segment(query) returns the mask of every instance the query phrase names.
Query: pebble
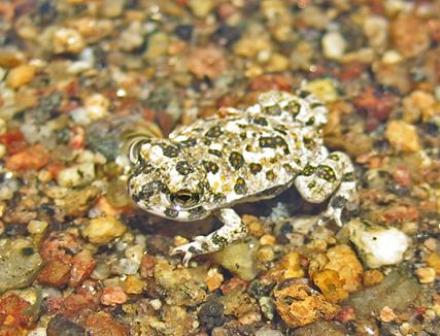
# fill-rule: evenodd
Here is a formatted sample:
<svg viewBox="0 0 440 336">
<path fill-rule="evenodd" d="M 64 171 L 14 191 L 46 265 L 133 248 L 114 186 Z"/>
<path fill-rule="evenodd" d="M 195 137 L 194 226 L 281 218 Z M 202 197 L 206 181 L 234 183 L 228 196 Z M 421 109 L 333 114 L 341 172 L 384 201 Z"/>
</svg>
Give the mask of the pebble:
<svg viewBox="0 0 440 336">
<path fill-rule="evenodd" d="M 426 257 L 425 261 L 428 266 L 431 267 L 435 270 L 436 274 L 440 276 L 440 254 L 438 253 L 433 252 Z"/>
<path fill-rule="evenodd" d="M 170 43 L 169 39 L 169 35 L 160 32 L 154 34 L 149 38 L 148 43 L 148 47 L 144 55 L 145 59 L 149 61 L 153 61 L 162 56 L 166 55 Z"/>
<path fill-rule="evenodd" d="M 95 177 L 95 167 L 94 163 L 88 162 L 89 163 L 84 163 L 76 165 L 71 167 L 65 168 L 60 171 L 57 176 L 57 181 L 60 186 L 69 188 L 87 185 L 93 181 Z"/>
<path fill-rule="evenodd" d="M 330 269 L 324 269 L 324 270 L 317 272 L 312 275 L 313 282 L 321 291 L 326 298 L 331 302 L 336 303 L 345 299 L 348 297 L 348 292 L 344 288 L 344 280 L 340 278 L 338 272 Z"/>
<path fill-rule="evenodd" d="M 196 17 L 201 18 L 205 18 L 213 9 L 215 5 L 215 4 L 213 0 L 189 0 L 188 5 L 191 11 Z"/>
<path fill-rule="evenodd" d="M 427 92 L 420 90 L 415 90 L 408 96 L 403 99 L 403 120 L 409 123 L 415 123 L 421 119 L 424 121 L 429 121 L 436 114 L 440 115 L 440 111 L 435 112 L 437 107 L 435 99 L 433 95 Z"/>
<path fill-rule="evenodd" d="M 124 234 L 127 228 L 120 221 L 114 217 L 106 216 L 95 218 L 90 220 L 89 224 L 85 227 L 83 231 L 83 235 L 91 242 L 99 245 L 103 245 L 108 243 Z"/>
<path fill-rule="evenodd" d="M 31 220 L 28 225 L 27 228 L 29 233 L 34 234 L 43 234 L 47 228 L 48 227 L 48 223 L 45 221 L 35 220 Z"/>
<path fill-rule="evenodd" d="M 386 47 L 387 43 L 388 35 L 388 21 L 384 17 L 376 15 L 371 15 L 366 18 L 363 24 L 363 30 L 368 39 L 370 46 L 377 50 L 382 50 Z"/>
<path fill-rule="evenodd" d="M 349 292 L 353 292 L 357 290 L 361 287 L 362 276 L 363 268 L 356 254 L 350 246 L 345 244 L 340 244 L 342 245 L 337 245 L 331 248 L 327 251 L 326 255 L 329 261 L 325 266 L 325 268 L 337 271 L 339 276 L 344 282 L 343 289 Z"/>
<path fill-rule="evenodd" d="M 0 294 L 11 289 L 17 289 L 29 286 L 42 265 L 42 260 L 36 248 L 30 240 L 20 238 L 15 240 L 4 239 L 0 241 Z"/>
<path fill-rule="evenodd" d="M 294 328 L 310 324 L 320 319 L 331 319 L 335 316 L 339 309 L 339 307 L 325 300 L 323 295 L 314 291 L 309 287 L 307 285 L 300 282 L 296 283 L 294 282 L 290 285 L 284 285 L 280 288 L 276 288 L 273 293 L 276 308 L 282 319 L 289 327 Z"/>
<path fill-rule="evenodd" d="M 122 288 L 123 287 L 116 286 L 114 287 L 105 287 L 102 291 L 101 299 L 101 303 L 106 306 L 112 306 L 125 303 L 128 299 L 127 295 Z"/>
<path fill-rule="evenodd" d="M 98 93 L 94 93 L 86 98 L 84 101 L 84 107 L 87 117 L 88 121 L 91 122 L 99 120 L 106 117 L 109 113 L 110 102 L 107 97 L 103 96 L 103 95 Z"/>
<path fill-rule="evenodd" d="M 377 268 L 386 265 L 392 265 L 400 263 L 403 259 L 404 252 L 406 251 L 409 246 L 410 241 L 407 235 L 396 228 L 392 227 L 388 228 L 377 226 L 367 226 L 358 221 L 352 221 L 349 223 L 350 239 L 353 242 L 360 253 L 363 259 L 370 268 Z"/>
<path fill-rule="evenodd" d="M 435 281 L 436 276 L 436 272 L 434 268 L 428 267 L 421 267 L 416 270 L 416 274 L 420 282 L 420 283 L 425 284 L 431 283 Z"/>
<path fill-rule="evenodd" d="M 416 57 L 426 50 L 430 44 L 430 38 L 428 29 L 426 23 L 415 15 L 399 15 L 396 19 L 391 22 L 390 31 L 391 40 L 396 49 L 406 58 Z"/>
<path fill-rule="evenodd" d="M 254 239 L 250 239 L 247 241 L 229 245 L 222 250 L 214 254 L 214 260 L 222 266 L 238 276 L 244 280 L 251 280 L 256 277 L 257 273 L 256 264 L 256 255 L 258 244 Z"/>
<path fill-rule="evenodd" d="M 219 288 L 222 284 L 224 280 L 223 274 L 219 272 L 218 268 L 212 268 L 208 270 L 207 274 L 206 283 L 209 291 L 212 292 Z"/>
<path fill-rule="evenodd" d="M 102 6 L 102 14 L 106 17 L 110 18 L 114 18 L 119 16 L 122 14 L 125 4 L 126 0 L 104 0 Z"/>
<path fill-rule="evenodd" d="M 133 294 L 137 295 L 142 293 L 145 286 L 145 282 L 135 275 L 128 275 L 126 279 L 125 279 L 123 283 L 123 287 L 124 291 L 128 294 Z"/>
<path fill-rule="evenodd" d="M 323 102 L 330 103 L 336 101 L 339 97 L 334 81 L 330 79 L 317 79 L 308 82 L 304 85 L 304 89 L 311 92 L 318 98 Z"/>
<path fill-rule="evenodd" d="M 344 55 L 345 51 L 347 47 L 347 43 L 341 33 L 336 31 L 332 31 L 326 33 L 323 37 L 321 42 L 324 54 L 326 58 L 334 60 L 340 60 Z"/>
<path fill-rule="evenodd" d="M 78 54 L 84 49 L 86 45 L 84 40 L 81 34 L 76 30 L 69 28 L 61 28 L 56 30 L 53 36 L 53 40 L 52 42 L 54 54 L 55 53 L 59 54 L 64 53 L 69 53 Z"/>
<path fill-rule="evenodd" d="M 9 87 L 13 89 L 17 89 L 31 82 L 35 76 L 36 72 L 36 68 L 34 66 L 30 65 L 19 65 L 11 70 L 8 74 L 7 79 L 6 77 L 6 82 Z"/>
<path fill-rule="evenodd" d="M 420 149 L 420 143 L 416 128 L 412 125 L 402 120 L 394 120 L 388 123 L 385 133 L 386 139 L 389 141 L 393 148 L 399 151 L 411 153 L 412 152 L 418 152 Z"/>
<path fill-rule="evenodd" d="M 382 321 L 387 323 L 392 322 L 396 317 L 396 313 L 395 315 L 394 310 L 387 306 L 386 306 L 382 308 L 382 309 L 379 316 L 381 320 Z"/>
</svg>

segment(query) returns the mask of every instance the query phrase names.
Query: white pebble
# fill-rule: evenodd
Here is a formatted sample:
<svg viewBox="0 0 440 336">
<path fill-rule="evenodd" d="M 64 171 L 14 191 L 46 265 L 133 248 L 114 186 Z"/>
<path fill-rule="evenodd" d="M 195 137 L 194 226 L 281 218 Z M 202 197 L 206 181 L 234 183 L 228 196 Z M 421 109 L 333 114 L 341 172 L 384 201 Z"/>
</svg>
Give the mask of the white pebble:
<svg viewBox="0 0 440 336">
<path fill-rule="evenodd" d="M 79 164 L 71 167 L 66 168 L 60 171 L 58 175 L 57 180 L 58 184 L 63 187 L 75 187 L 79 186 L 84 185 L 93 181 L 95 177 L 95 167 L 93 163 L 88 162 L 88 163 Z"/>
<path fill-rule="evenodd" d="M 367 226 L 358 221 L 353 221 L 348 224 L 351 233 L 350 238 L 357 248 L 364 260 L 370 268 L 377 268 L 386 265 L 392 265 L 400 263 L 403 259 L 404 252 L 407 250 L 410 241 L 407 235 L 394 227 L 388 228 L 377 226 Z"/>
<path fill-rule="evenodd" d="M 347 46 L 347 44 L 343 36 L 338 32 L 336 31 L 332 31 L 325 34 L 322 40 L 322 46 L 325 57 L 329 59 L 333 59 L 338 60 L 343 56 Z"/>
</svg>

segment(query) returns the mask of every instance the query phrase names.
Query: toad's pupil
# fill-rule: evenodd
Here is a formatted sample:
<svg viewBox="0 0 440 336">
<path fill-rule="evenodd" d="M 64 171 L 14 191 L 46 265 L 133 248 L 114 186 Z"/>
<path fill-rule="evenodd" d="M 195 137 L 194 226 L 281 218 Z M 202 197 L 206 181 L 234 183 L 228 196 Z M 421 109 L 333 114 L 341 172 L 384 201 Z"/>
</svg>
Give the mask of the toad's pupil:
<svg viewBox="0 0 440 336">
<path fill-rule="evenodd" d="M 181 205 L 190 205 L 197 202 L 198 200 L 198 196 L 195 194 L 188 192 L 190 191 L 183 190 L 185 191 L 180 191 L 173 195 L 172 200 L 175 203 Z"/>
</svg>

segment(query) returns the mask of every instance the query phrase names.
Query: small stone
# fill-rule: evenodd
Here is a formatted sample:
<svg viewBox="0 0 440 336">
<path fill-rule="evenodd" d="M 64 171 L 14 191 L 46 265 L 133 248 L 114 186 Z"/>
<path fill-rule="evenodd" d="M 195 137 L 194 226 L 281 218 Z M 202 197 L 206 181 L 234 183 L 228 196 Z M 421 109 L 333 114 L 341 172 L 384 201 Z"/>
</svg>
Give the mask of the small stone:
<svg viewBox="0 0 440 336">
<path fill-rule="evenodd" d="M 225 321 L 224 312 L 224 308 L 223 304 L 222 304 L 217 301 L 213 300 L 209 300 L 209 301 L 202 305 L 198 315 L 200 322 L 206 329 L 210 330 L 215 327 L 222 325 Z"/>
<path fill-rule="evenodd" d="M 90 335 L 101 335 L 124 336 L 129 336 L 129 328 L 117 321 L 108 313 L 102 311 L 94 313 L 87 316 L 85 323 L 85 327 Z"/>
<path fill-rule="evenodd" d="M 313 281 L 323 294 L 330 302 L 336 303 L 343 300 L 348 297 L 348 292 L 343 288 L 344 282 L 339 276 L 338 272 L 329 269 L 325 269 L 322 271 L 317 272 L 312 275 Z"/>
<path fill-rule="evenodd" d="M 71 265 L 58 260 L 51 260 L 45 264 L 43 268 L 38 275 L 38 280 L 41 284 L 49 286 L 57 287 L 59 288 L 64 286 L 68 283 L 70 276 Z"/>
<path fill-rule="evenodd" d="M 278 312 L 285 323 L 290 327 L 294 328 L 312 323 L 320 319 L 330 320 L 337 314 L 339 307 L 325 300 L 323 295 L 314 291 L 309 287 L 301 282 L 297 283 L 293 282 L 290 286 L 286 284 L 274 290 L 273 294 L 275 299 L 275 305 Z"/>
<path fill-rule="evenodd" d="M 191 11 L 195 16 L 199 18 L 203 18 L 207 16 L 213 9 L 215 6 L 215 4 L 213 0 L 189 0 L 188 5 Z"/>
<path fill-rule="evenodd" d="M 276 239 L 273 235 L 267 234 L 266 234 L 261 237 L 260 238 L 260 244 L 263 245 L 274 245 L 276 241 Z"/>
<path fill-rule="evenodd" d="M 69 285 L 70 287 L 75 288 L 81 285 L 86 279 L 90 277 L 96 266 L 96 262 L 91 252 L 85 249 L 73 256 L 72 261 L 71 259 L 72 266 L 70 274 Z"/>
<path fill-rule="evenodd" d="M 110 18 L 114 18 L 120 16 L 123 12 L 126 0 L 104 0 L 102 6 L 102 14 L 106 17 Z"/>
<path fill-rule="evenodd" d="M 290 252 L 284 256 L 266 275 L 268 278 L 277 282 L 281 282 L 288 279 L 296 278 L 300 278 L 304 276 L 304 271 L 301 264 L 301 255 L 297 252 Z"/>
<path fill-rule="evenodd" d="M 425 284 L 434 282 L 436 277 L 436 270 L 430 267 L 421 267 L 416 270 L 416 275 L 417 275 L 420 282 L 420 283 Z"/>
<path fill-rule="evenodd" d="M 359 221 L 351 221 L 348 225 L 350 232 L 350 239 L 355 245 L 362 257 L 370 268 L 377 268 L 386 265 L 391 265 L 400 263 L 403 259 L 403 255 L 409 246 L 410 241 L 407 235 L 395 228 L 386 228 L 378 226 L 367 226 Z"/>
<path fill-rule="evenodd" d="M 222 284 L 224 280 L 223 274 L 221 274 L 217 268 L 212 268 L 208 270 L 206 282 L 209 291 L 212 292 L 219 288 Z"/>
<path fill-rule="evenodd" d="M 124 291 L 128 294 L 134 294 L 138 295 L 142 293 L 145 286 L 145 282 L 135 275 L 128 275 L 123 284 Z"/>
<path fill-rule="evenodd" d="M 94 180 L 95 176 L 95 165 L 89 161 L 88 163 L 84 163 L 80 164 L 70 167 L 64 169 L 59 172 L 57 177 L 57 181 L 60 186 L 70 188 L 74 187 L 83 186 L 90 183 Z"/>
<path fill-rule="evenodd" d="M 246 242 L 241 242 L 234 244 L 228 245 L 222 250 L 213 254 L 214 260 L 228 270 L 237 275 L 244 280 L 251 280 L 256 277 L 257 273 L 256 264 L 256 255 L 258 244 L 255 240 L 250 240 Z"/>
<path fill-rule="evenodd" d="M 404 121 L 400 120 L 394 120 L 389 122 L 386 129 L 385 135 L 387 139 L 390 143 L 397 151 L 408 152 L 416 152 L 420 150 L 420 144 L 419 139 L 416 128 Z"/>
<path fill-rule="evenodd" d="M 406 96 L 403 100 L 403 118 L 406 122 L 413 123 L 419 121 L 421 118 L 424 122 L 430 120 L 436 113 L 440 115 L 440 111 L 436 111 L 435 99 L 434 96 L 427 92 L 421 90 L 417 90 L 412 92 L 409 96 Z"/>
<path fill-rule="evenodd" d="M 256 237 L 261 237 L 265 233 L 263 224 L 261 220 L 257 217 L 250 215 L 243 215 L 242 218 L 243 223 L 246 225 L 248 230 L 250 234 Z"/>
<path fill-rule="evenodd" d="M 47 336 L 83 336 L 86 334 L 86 330 L 81 326 L 67 319 L 61 315 L 55 315 L 49 322 L 47 328 Z"/>
<path fill-rule="evenodd" d="M 372 269 L 374 270 L 368 270 L 363 273 L 363 283 L 366 287 L 370 287 L 378 284 L 382 282 L 384 278 L 384 276 L 382 272 L 378 270 Z"/>
<path fill-rule="evenodd" d="M 225 58 L 221 49 L 213 46 L 207 46 L 209 47 L 199 48 L 195 49 L 190 55 L 188 59 L 188 68 L 196 77 L 200 79 L 206 77 L 212 78 L 216 78 L 223 74 L 227 67 L 227 63 Z"/>
<path fill-rule="evenodd" d="M 268 62 L 265 66 L 266 71 L 269 72 L 281 72 L 287 70 L 289 66 L 289 59 L 283 55 L 278 53 L 273 53 L 275 54 L 272 54 Z"/>
<path fill-rule="evenodd" d="M 402 61 L 403 59 L 403 58 L 400 53 L 395 50 L 388 50 L 383 54 L 382 58 L 382 62 L 385 64 L 396 64 Z"/>
<path fill-rule="evenodd" d="M 390 32 L 391 40 L 396 49 L 406 58 L 414 57 L 420 54 L 430 47 L 430 38 L 428 29 L 426 23 L 415 15 L 400 15 L 391 23 Z"/>
<path fill-rule="evenodd" d="M 333 31 L 325 34 L 322 39 L 322 46 L 324 54 L 326 58 L 331 59 L 338 60 L 342 58 L 347 47 L 347 43 L 343 36 L 337 31 Z"/>
<path fill-rule="evenodd" d="M 382 309 L 380 312 L 380 317 L 381 321 L 388 323 L 393 321 L 396 317 L 396 315 L 393 310 L 390 307 L 386 306 L 382 308 Z"/>
<path fill-rule="evenodd" d="M 38 170 L 42 168 L 48 164 L 49 160 L 49 154 L 47 150 L 40 144 L 36 144 L 14 154 L 6 158 L 5 164 L 6 168 L 12 171 L 17 171 Z"/>
<path fill-rule="evenodd" d="M 433 252 L 426 257 L 425 261 L 427 265 L 435 270 L 436 274 L 440 276 L 440 254 L 438 253 Z"/>
<path fill-rule="evenodd" d="M 71 53 L 76 54 L 81 52 L 85 47 L 85 43 L 83 38 L 80 33 L 76 30 L 68 28 L 60 28 L 54 33 L 53 40 L 53 49 L 54 53 Z"/>
<path fill-rule="evenodd" d="M 339 276 L 344 282 L 343 288 L 349 292 L 353 292 L 357 290 L 361 287 L 361 284 L 363 268 L 356 254 L 350 246 L 343 244 L 337 245 L 331 248 L 327 251 L 326 255 L 329 261 L 325 266 L 326 269 L 331 269 L 337 271 Z"/>
<path fill-rule="evenodd" d="M 121 304 L 125 303 L 126 302 L 128 298 L 122 287 L 116 286 L 114 287 L 105 287 L 103 290 L 101 297 L 101 302 L 103 305 L 110 306 Z"/>
<path fill-rule="evenodd" d="M 263 246 L 258 250 L 257 255 L 258 260 L 263 263 L 266 263 L 274 260 L 275 256 L 275 254 L 274 250 L 272 246 L 266 245 L 267 246 Z"/>
<path fill-rule="evenodd" d="M 333 102 L 337 100 L 339 96 L 337 91 L 335 85 L 334 81 L 330 79 L 317 79 L 308 82 L 304 85 L 304 89 L 312 93 L 323 102 L 329 103 Z"/>
<path fill-rule="evenodd" d="M 365 20 L 363 24 L 363 30 L 368 39 L 370 46 L 379 51 L 383 50 L 386 46 L 388 35 L 388 21 L 384 17 L 376 15 L 371 15 L 373 16 L 368 16 Z"/>
<path fill-rule="evenodd" d="M 166 55 L 170 41 L 169 42 L 169 37 L 167 34 L 158 32 L 154 34 L 149 38 L 148 42 L 148 46 L 147 50 L 144 55 L 145 59 L 150 60 L 148 61 L 153 61 L 162 56 Z"/>
<path fill-rule="evenodd" d="M 42 264 L 42 259 L 30 240 L 25 239 L 7 240 L 0 240 L 0 294 L 11 289 L 17 289 L 25 287 L 31 284 L 31 283 Z"/>
<path fill-rule="evenodd" d="M 34 77 L 36 73 L 36 69 L 34 66 L 30 65 L 19 65 L 11 70 L 8 75 L 6 79 L 6 81 L 7 85 L 13 89 L 16 89 L 21 87 L 31 82 Z"/>
<path fill-rule="evenodd" d="M 35 220 L 31 220 L 28 225 L 27 228 L 29 233 L 34 234 L 43 234 L 47 228 L 48 227 L 48 223 L 45 221 Z"/>
<path fill-rule="evenodd" d="M 112 241 L 112 240 L 121 236 L 126 232 L 126 228 L 119 220 L 114 217 L 106 216 L 92 219 L 83 231 L 83 235 L 91 242 L 96 244 L 103 245 L 108 243 Z"/>
</svg>

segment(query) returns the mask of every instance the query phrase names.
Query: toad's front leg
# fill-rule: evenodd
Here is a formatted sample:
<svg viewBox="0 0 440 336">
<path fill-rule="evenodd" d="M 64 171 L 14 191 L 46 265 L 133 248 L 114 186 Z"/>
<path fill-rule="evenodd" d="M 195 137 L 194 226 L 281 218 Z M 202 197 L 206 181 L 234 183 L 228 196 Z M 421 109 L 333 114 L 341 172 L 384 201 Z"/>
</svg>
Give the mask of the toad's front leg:
<svg viewBox="0 0 440 336">
<path fill-rule="evenodd" d="M 224 209 L 220 209 L 215 214 L 224 225 L 220 228 L 207 236 L 199 236 L 195 237 L 193 242 L 183 245 L 173 249 L 172 254 L 184 254 L 183 261 L 184 265 L 188 265 L 189 261 L 193 256 L 203 254 L 215 252 L 221 249 L 235 241 L 245 237 L 247 232 L 247 229 L 240 217 L 233 209 L 228 208 Z"/>
<path fill-rule="evenodd" d="M 357 201 L 356 184 L 354 178 L 354 168 L 350 159 L 345 153 L 339 152 L 333 152 L 322 161 L 315 166 L 311 165 L 305 168 L 303 172 L 295 179 L 295 185 L 303 198 L 309 202 L 314 203 L 321 203 L 331 196 L 327 209 L 321 216 L 320 223 L 325 219 L 333 218 L 338 225 L 342 227 L 341 215 L 344 208 L 347 204 L 354 203 Z"/>
</svg>

